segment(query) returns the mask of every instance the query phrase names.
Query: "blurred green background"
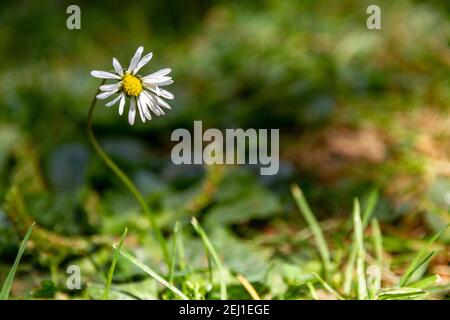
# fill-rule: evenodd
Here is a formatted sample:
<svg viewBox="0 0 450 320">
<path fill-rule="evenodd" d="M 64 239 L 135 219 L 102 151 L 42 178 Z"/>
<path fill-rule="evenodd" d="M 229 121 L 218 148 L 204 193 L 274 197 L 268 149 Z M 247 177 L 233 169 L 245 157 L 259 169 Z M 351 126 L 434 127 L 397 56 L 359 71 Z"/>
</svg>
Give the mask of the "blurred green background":
<svg viewBox="0 0 450 320">
<path fill-rule="evenodd" d="M 140 44 L 155 55 L 143 72 L 150 73 L 170 66 L 175 83 L 168 89 L 175 94 L 171 111 L 164 117 L 130 127 L 125 117 L 119 117 L 116 108 L 108 109 L 99 102 L 94 117 L 94 130 L 103 146 L 135 181 L 159 216 L 159 220 L 168 233 L 176 219 L 187 219 L 190 214 L 180 210 L 210 183 L 214 186 L 193 211 L 231 246 L 243 239 L 266 242 L 277 238 L 275 251 L 296 261 L 296 251 L 281 244 L 293 233 L 291 222 L 299 220 L 289 193 L 289 185 L 295 181 L 302 187 L 320 219 L 348 219 L 354 196 L 364 199 L 373 188 L 379 190 L 380 200 L 376 213 L 390 235 L 413 239 L 437 230 L 450 221 L 450 71 L 450 1 L 293 1 L 208 1 L 146 1 L 1 1 L 0 8 L 0 192 L 2 201 L 12 182 L 13 173 L 26 165 L 30 179 L 22 190 L 28 213 L 43 226 L 59 234 L 78 236 L 102 234 L 118 236 L 126 224 L 145 235 L 148 225 L 133 199 L 91 149 L 85 131 L 87 110 L 100 82 L 89 75 L 90 70 L 109 70 L 114 56 L 125 66 Z M 170 135 L 175 128 L 192 128 L 194 120 L 203 120 L 204 127 L 227 128 L 280 128 L 281 167 L 278 176 L 260 177 L 256 169 L 243 166 L 208 171 L 201 166 L 174 166 L 170 160 Z M 3 208 L 0 212 L 0 255 L 7 265 L 14 258 L 19 238 Z M 382 30 L 366 29 L 366 9 L 369 4 L 379 4 L 382 15 Z M 66 9 L 72 3 L 81 7 L 81 30 L 68 30 Z M 398 249 L 398 243 L 392 242 L 393 250 Z"/>
</svg>

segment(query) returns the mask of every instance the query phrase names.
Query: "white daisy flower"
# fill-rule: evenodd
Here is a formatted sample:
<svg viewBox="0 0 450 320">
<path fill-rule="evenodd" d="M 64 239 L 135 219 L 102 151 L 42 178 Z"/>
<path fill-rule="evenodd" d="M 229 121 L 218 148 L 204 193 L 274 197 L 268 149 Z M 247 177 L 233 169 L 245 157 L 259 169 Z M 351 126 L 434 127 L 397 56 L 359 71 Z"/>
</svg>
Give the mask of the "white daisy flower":
<svg viewBox="0 0 450 320">
<path fill-rule="evenodd" d="M 137 50 L 132 59 L 128 68 L 124 70 L 116 58 L 113 58 L 112 62 L 115 72 L 99 71 L 97 70 L 91 71 L 91 75 L 96 78 L 116 80 L 117 82 L 100 86 L 101 93 L 96 96 L 97 99 L 104 99 L 117 95 L 105 105 L 110 107 L 119 102 L 119 115 L 123 114 L 126 101 L 126 97 L 130 99 L 130 105 L 128 115 L 128 120 L 130 125 L 134 125 L 136 113 L 138 113 L 143 123 L 152 118 L 151 112 L 158 116 L 164 115 L 163 108 L 167 109 L 171 109 L 170 105 L 163 99 L 174 99 L 174 95 L 168 91 L 161 88 L 161 87 L 172 84 L 173 80 L 168 75 L 171 71 L 170 67 L 163 69 L 146 76 L 142 76 L 137 74 L 140 69 L 151 60 L 153 54 L 149 53 L 141 58 L 144 49 L 141 45 Z"/>
</svg>

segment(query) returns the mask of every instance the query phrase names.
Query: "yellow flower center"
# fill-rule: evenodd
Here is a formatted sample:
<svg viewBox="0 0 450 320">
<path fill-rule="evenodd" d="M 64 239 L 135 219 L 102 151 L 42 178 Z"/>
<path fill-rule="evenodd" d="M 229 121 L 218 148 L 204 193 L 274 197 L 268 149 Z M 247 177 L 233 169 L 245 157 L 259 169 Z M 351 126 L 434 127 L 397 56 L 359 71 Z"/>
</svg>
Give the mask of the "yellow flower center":
<svg viewBox="0 0 450 320">
<path fill-rule="evenodd" d="M 125 94 L 129 96 L 137 96 L 142 92 L 143 88 L 140 79 L 130 74 L 126 73 L 122 79 L 122 88 Z"/>
</svg>

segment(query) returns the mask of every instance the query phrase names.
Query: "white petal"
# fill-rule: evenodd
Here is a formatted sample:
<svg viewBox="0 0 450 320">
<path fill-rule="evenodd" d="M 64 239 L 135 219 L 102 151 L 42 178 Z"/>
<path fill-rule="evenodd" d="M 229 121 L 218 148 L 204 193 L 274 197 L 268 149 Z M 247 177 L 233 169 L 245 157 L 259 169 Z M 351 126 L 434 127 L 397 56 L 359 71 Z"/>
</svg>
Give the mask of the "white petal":
<svg viewBox="0 0 450 320">
<path fill-rule="evenodd" d="M 102 100 L 100 99 L 105 99 L 109 97 L 118 91 L 116 88 L 115 90 L 104 92 L 100 94 L 97 95 L 96 98 Z"/>
<path fill-rule="evenodd" d="M 136 99 L 137 103 L 137 105 L 140 117 L 142 122 L 145 123 L 146 119 L 142 106 L 141 101 L 138 96 Z"/>
<path fill-rule="evenodd" d="M 159 84 L 169 80 L 172 80 L 172 78 L 167 76 L 159 76 L 157 77 L 146 78 L 142 80 L 150 84 L 154 84 L 159 85 Z"/>
<path fill-rule="evenodd" d="M 169 85 L 175 82 L 171 79 L 169 79 L 158 83 L 157 85 L 160 86 L 164 86 Z"/>
<path fill-rule="evenodd" d="M 136 100 L 133 98 L 131 98 L 130 103 L 130 107 L 128 115 L 128 120 L 130 125 L 133 125 L 135 120 L 136 112 Z"/>
<path fill-rule="evenodd" d="M 143 47 L 141 45 L 137 50 L 135 54 L 131 60 L 130 64 L 128 68 L 127 72 L 130 72 L 135 69 L 141 57 L 143 51 Z"/>
<path fill-rule="evenodd" d="M 125 101 L 125 96 L 123 93 L 119 104 L 119 115 L 122 115 L 124 111 Z"/>
<path fill-rule="evenodd" d="M 156 72 L 151 74 L 144 77 L 144 79 L 149 78 L 164 76 L 170 73 L 171 71 L 171 69 L 169 68 L 166 68 L 162 69 Z"/>
<path fill-rule="evenodd" d="M 159 88 L 159 93 L 160 91 L 159 95 L 165 98 L 170 100 L 174 99 L 174 95 L 170 92 L 166 90 Z"/>
<path fill-rule="evenodd" d="M 157 113 L 158 117 L 160 115 L 165 115 L 164 111 L 162 110 L 158 104 L 154 104 L 154 108 L 156 111 L 156 112 L 154 111 L 156 114 L 157 111 L 158 115 Z"/>
<path fill-rule="evenodd" d="M 158 116 L 163 115 L 164 113 L 159 107 L 154 97 L 155 97 L 154 95 L 148 92 L 145 92 L 148 98 L 149 104 L 149 106 L 152 112 L 156 114 Z"/>
<path fill-rule="evenodd" d="M 90 74 L 94 77 L 104 79 L 121 79 L 121 77 L 115 74 L 109 72 L 96 70 L 92 70 Z"/>
<path fill-rule="evenodd" d="M 113 58 L 113 66 L 118 75 L 122 76 L 124 75 L 122 66 L 121 65 L 119 61 L 115 58 Z"/>
<path fill-rule="evenodd" d="M 121 97 L 122 99 L 123 93 L 122 93 L 119 95 L 114 99 L 106 104 L 105 105 L 105 106 L 110 107 L 114 105 Z"/>
<path fill-rule="evenodd" d="M 105 85 L 102 85 L 98 88 L 102 91 L 109 91 L 113 90 L 118 89 L 121 87 L 122 83 L 123 82 L 117 82 L 117 83 Z"/>
<path fill-rule="evenodd" d="M 146 55 L 139 61 L 137 65 L 134 69 L 132 73 L 134 75 L 146 64 L 150 61 L 153 55 L 153 54 L 151 51 L 150 53 Z"/>
<path fill-rule="evenodd" d="M 145 89 L 154 91 L 155 92 L 159 92 L 159 90 L 158 86 L 150 82 L 144 80 L 143 82 L 142 80 L 142 84 Z"/>
<path fill-rule="evenodd" d="M 152 112 L 155 113 L 156 116 L 159 116 L 163 114 L 163 113 L 159 111 L 162 110 L 158 107 L 156 103 L 151 102 L 149 106 Z"/>
<path fill-rule="evenodd" d="M 152 83 L 152 85 L 146 84 L 144 82 L 144 88 L 145 88 L 151 91 L 151 93 L 153 93 L 157 95 L 160 95 L 161 94 L 161 90 L 157 85 L 153 85 Z"/>
<path fill-rule="evenodd" d="M 169 104 L 165 101 L 159 97 L 156 96 L 156 99 L 159 105 L 162 106 L 162 107 L 170 110 L 171 108 Z"/>
<path fill-rule="evenodd" d="M 143 91 L 148 99 L 148 101 L 152 103 L 155 102 L 154 95 L 150 92 L 145 90 Z"/>
<path fill-rule="evenodd" d="M 146 96 L 148 101 L 149 101 L 149 106 L 150 104 L 151 103 L 156 103 L 155 96 L 154 94 L 148 91 L 144 90 L 143 92 L 144 92 Z"/>
<path fill-rule="evenodd" d="M 140 101 L 142 108 L 143 111 L 145 116 L 148 120 L 150 120 L 152 119 L 151 114 L 148 108 L 148 106 L 150 103 L 150 102 L 144 90 L 144 93 L 141 93 L 138 98 Z"/>
</svg>

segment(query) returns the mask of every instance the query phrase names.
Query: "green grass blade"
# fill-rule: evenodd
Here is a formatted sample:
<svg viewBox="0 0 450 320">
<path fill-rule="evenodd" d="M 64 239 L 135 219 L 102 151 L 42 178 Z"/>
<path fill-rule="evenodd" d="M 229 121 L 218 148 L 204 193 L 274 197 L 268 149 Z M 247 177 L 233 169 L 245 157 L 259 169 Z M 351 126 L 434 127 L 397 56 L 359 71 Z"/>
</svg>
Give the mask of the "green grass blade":
<svg viewBox="0 0 450 320">
<path fill-rule="evenodd" d="M 356 260 L 357 248 L 355 243 L 355 239 L 354 239 L 351 246 L 350 251 L 350 252 L 345 268 L 344 275 L 344 279 L 343 290 L 345 295 L 350 295 L 352 284 L 354 270 L 355 260 Z"/>
<path fill-rule="evenodd" d="M 345 300 L 344 299 L 333 287 L 317 274 L 315 273 L 313 273 L 314 277 L 321 283 L 325 290 L 334 295 L 337 299 L 341 300 Z"/>
<path fill-rule="evenodd" d="M 122 249 L 117 249 L 117 250 L 124 258 L 137 267 L 154 279 L 162 285 L 164 286 L 174 294 L 183 300 L 189 300 L 188 297 L 177 288 L 173 285 L 171 284 L 158 274 L 150 268 L 139 261 L 132 255 Z"/>
<path fill-rule="evenodd" d="M 311 282 L 307 282 L 306 284 L 309 291 L 313 300 L 319 300 L 318 296 L 313 284 Z"/>
<path fill-rule="evenodd" d="M 437 252 L 433 251 L 432 252 L 428 252 L 421 256 L 419 257 L 421 258 L 414 261 L 403 275 L 399 283 L 399 287 L 404 287 L 408 286 L 408 284 L 411 278 L 417 270 L 431 260 L 434 255 Z"/>
<path fill-rule="evenodd" d="M 367 201 L 367 203 L 364 211 L 362 217 L 363 227 L 366 228 L 371 218 L 376 207 L 376 205 L 378 201 L 378 192 L 375 188 L 374 190 L 372 190 Z"/>
<path fill-rule="evenodd" d="M 373 245 L 375 253 L 376 265 L 372 265 L 368 271 L 369 274 L 368 279 L 368 283 L 369 295 L 370 299 L 374 299 L 377 293 L 381 288 L 381 279 L 383 267 L 383 253 L 382 236 L 378 221 L 374 218 L 371 222 L 372 232 L 372 237 Z"/>
<path fill-rule="evenodd" d="M 350 250 L 350 253 L 345 267 L 344 278 L 343 290 L 345 295 L 349 295 L 352 287 L 352 282 L 357 251 L 356 240 L 354 237 Z M 369 221 L 376 207 L 378 200 L 378 191 L 374 189 L 370 194 L 364 211 L 362 221 L 364 230 L 366 228 Z"/>
<path fill-rule="evenodd" d="M 359 201 L 355 198 L 354 203 L 353 217 L 354 223 L 354 235 L 356 242 L 356 274 L 357 278 L 358 298 L 362 300 L 367 298 L 367 284 L 365 274 L 365 254 L 363 234 L 364 231 L 361 218 Z"/>
<path fill-rule="evenodd" d="M 373 246 L 374 244 L 375 257 L 377 262 L 377 266 L 382 270 L 383 266 L 383 243 L 381 230 L 378 221 L 374 218 L 371 223 L 372 234 Z"/>
<path fill-rule="evenodd" d="M 179 262 L 179 266 L 181 271 L 185 271 L 187 269 L 190 274 L 191 272 L 189 266 L 186 260 L 186 256 L 184 248 L 184 244 L 182 231 L 182 227 L 180 225 L 178 229 L 176 229 L 177 233 L 177 249 Z"/>
<path fill-rule="evenodd" d="M 0 300 L 7 300 L 9 297 L 10 291 L 12 287 L 13 281 L 18 267 L 21 259 L 26 248 L 26 246 L 32 232 L 33 226 L 34 228 L 35 223 L 33 223 L 29 228 L 25 236 L 22 241 L 17 255 L 12 267 L 11 268 L 8 274 L 2 287 L 2 289 L 0 293 Z"/>
<path fill-rule="evenodd" d="M 400 300 L 410 299 L 414 299 L 424 294 L 426 294 L 426 292 L 420 289 L 412 288 L 399 288 L 397 289 L 389 289 L 381 290 L 378 296 L 379 301 L 380 300 L 395 300 L 402 299 Z"/>
<path fill-rule="evenodd" d="M 425 247 L 421 250 L 419 252 L 414 259 L 401 278 L 398 285 L 402 287 L 406 286 L 413 275 L 419 268 L 430 260 L 436 252 L 428 252 L 430 248 L 439 237 L 444 233 L 448 226 L 448 225 L 438 232 L 430 239 Z"/>
<path fill-rule="evenodd" d="M 177 249 L 178 235 L 180 226 L 179 225 L 179 221 L 176 221 L 173 232 L 171 250 L 170 262 L 169 271 L 169 281 L 172 285 L 173 284 L 173 280 L 175 269 L 177 253 Z"/>
<path fill-rule="evenodd" d="M 413 283 L 409 284 L 410 289 L 411 288 L 426 289 L 436 285 L 441 281 L 441 277 L 438 275 L 431 275 L 433 276 L 426 277 Z"/>
<path fill-rule="evenodd" d="M 117 261 L 119 253 L 117 252 L 122 248 L 124 241 L 124 240 L 127 234 L 128 230 L 129 229 L 125 228 L 118 246 L 114 251 L 112 262 L 110 268 L 108 275 L 104 293 L 102 297 L 103 300 L 107 300 L 109 298 L 109 294 L 111 289 L 112 281 Z"/>
<path fill-rule="evenodd" d="M 212 257 L 219 270 L 220 290 L 220 295 L 222 300 L 227 300 L 227 289 L 225 281 L 224 271 L 221 262 L 217 253 L 203 228 L 201 227 L 196 218 L 192 218 L 191 223 L 198 234 L 201 238 L 205 247 Z"/>
<path fill-rule="evenodd" d="M 324 237 L 320 226 L 314 215 L 311 210 L 302 192 L 298 186 L 294 184 L 291 188 L 292 193 L 297 205 L 313 234 L 322 260 L 325 277 L 327 280 L 331 279 L 330 271 L 331 267 L 329 251 Z"/>
<path fill-rule="evenodd" d="M 182 228 L 181 224 L 177 224 L 178 228 L 175 228 L 176 236 L 176 244 L 178 256 L 179 270 L 180 268 L 181 273 L 184 273 L 187 278 L 192 274 L 192 271 L 189 264 L 187 263 L 186 256 L 184 248 L 184 244 L 183 237 Z M 187 286 L 186 281 L 181 281 L 181 286 L 183 290 L 181 291 L 186 292 L 187 292 Z"/>
</svg>

